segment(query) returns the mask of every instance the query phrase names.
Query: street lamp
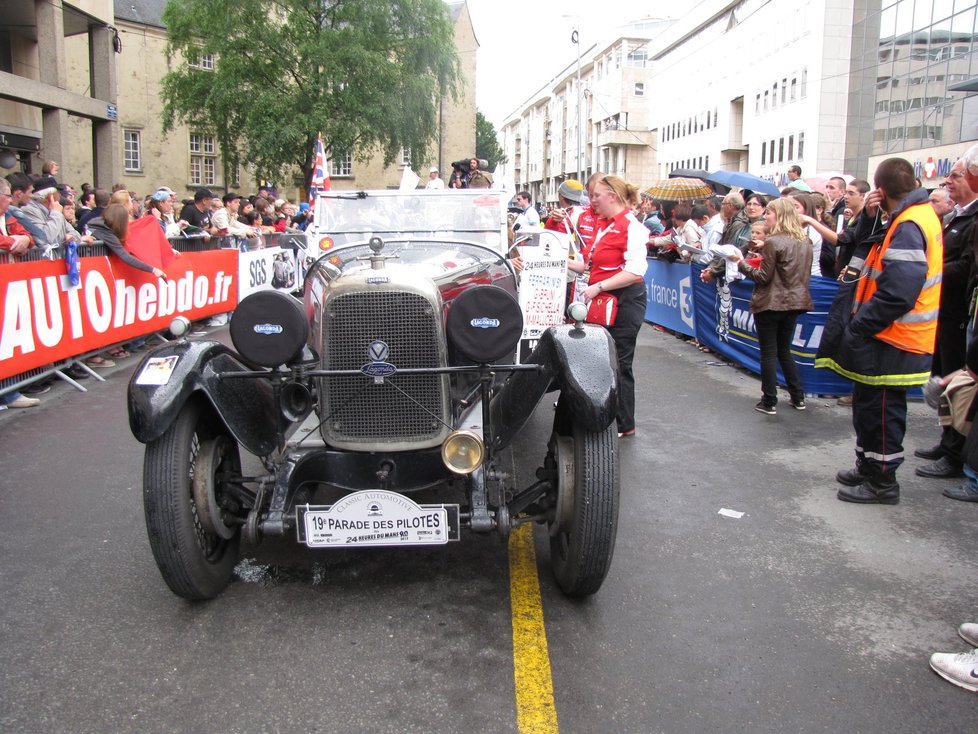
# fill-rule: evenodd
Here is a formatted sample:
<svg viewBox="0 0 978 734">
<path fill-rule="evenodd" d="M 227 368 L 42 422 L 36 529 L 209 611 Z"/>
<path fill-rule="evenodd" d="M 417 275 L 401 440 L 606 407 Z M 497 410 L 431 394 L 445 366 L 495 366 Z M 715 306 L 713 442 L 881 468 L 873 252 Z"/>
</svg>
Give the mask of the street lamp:
<svg viewBox="0 0 978 734">
<path fill-rule="evenodd" d="M 581 96 L 581 60 L 579 36 L 578 29 L 572 30 L 571 39 L 572 43 L 576 46 L 577 57 L 576 61 L 577 65 L 576 82 L 577 99 L 576 116 L 577 140 L 577 180 L 583 184 L 581 163 L 582 149 L 581 108 L 582 97 Z"/>
</svg>

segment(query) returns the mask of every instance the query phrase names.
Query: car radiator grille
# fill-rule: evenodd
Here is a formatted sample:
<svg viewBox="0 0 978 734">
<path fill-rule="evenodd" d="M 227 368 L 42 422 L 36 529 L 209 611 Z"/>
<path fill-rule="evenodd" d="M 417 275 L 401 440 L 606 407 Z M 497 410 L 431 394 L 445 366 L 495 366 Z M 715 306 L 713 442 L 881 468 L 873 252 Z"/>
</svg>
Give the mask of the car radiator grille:
<svg viewBox="0 0 978 734">
<path fill-rule="evenodd" d="M 430 445 L 438 441 L 444 427 L 440 420 L 448 420 L 445 380 L 442 375 L 404 375 L 394 374 L 379 384 L 363 375 L 322 378 L 320 384 L 322 431 L 326 443 L 398 443 L 402 449 L 413 445 Z M 440 318 L 428 299 L 417 293 L 372 288 L 368 291 L 344 293 L 327 300 L 323 321 L 323 368 L 333 370 L 358 370 L 369 362 L 368 347 L 375 339 L 385 342 L 389 348 L 387 360 L 399 369 L 440 367 L 440 332 L 436 319 Z"/>
</svg>

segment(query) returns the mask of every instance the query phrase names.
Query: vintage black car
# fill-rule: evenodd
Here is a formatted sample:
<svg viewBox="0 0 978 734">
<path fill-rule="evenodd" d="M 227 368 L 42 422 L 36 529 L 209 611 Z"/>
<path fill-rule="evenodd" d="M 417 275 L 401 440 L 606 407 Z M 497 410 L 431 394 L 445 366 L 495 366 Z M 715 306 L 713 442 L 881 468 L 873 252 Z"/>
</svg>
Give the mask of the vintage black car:
<svg viewBox="0 0 978 734">
<path fill-rule="evenodd" d="M 500 195 L 482 191 L 482 205 L 467 192 L 431 192 L 455 212 L 436 227 L 424 213 L 436 199 L 402 198 L 404 217 L 391 193 L 325 194 L 319 202 L 310 252 L 302 300 L 271 290 L 248 295 L 234 312 L 230 328 L 234 350 L 217 341 L 177 339 L 150 352 L 133 374 L 128 395 L 130 425 L 136 438 L 146 444 L 143 493 L 149 541 L 163 578 L 175 594 L 193 600 L 213 598 L 230 582 L 242 538 L 253 545 L 270 536 L 288 536 L 311 548 L 438 545 L 457 540 L 463 532 L 506 535 L 519 523 L 545 524 L 550 533 L 553 571 L 561 589 L 570 596 L 592 595 L 601 586 L 612 560 L 618 517 L 617 369 L 612 340 L 603 328 L 577 322 L 548 328 L 522 365 L 514 362 L 524 323 L 517 299 L 517 277 L 508 259 Z M 500 459 L 545 395 L 548 408 L 556 400 L 549 444 L 518 448 L 540 456 L 535 481 L 519 488 L 500 466 Z M 336 212 L 356 202 L 383 200 L 388 215 L 376 221 L 346 211 L 346 231 Z M 264 471 L 243 472 L 241 449 L 258 458 Z M 488 226 L 462 220 L 481 206 L 490 209 Z M 424 224 L 408 223 L 416 214 Z"/>
</svg>

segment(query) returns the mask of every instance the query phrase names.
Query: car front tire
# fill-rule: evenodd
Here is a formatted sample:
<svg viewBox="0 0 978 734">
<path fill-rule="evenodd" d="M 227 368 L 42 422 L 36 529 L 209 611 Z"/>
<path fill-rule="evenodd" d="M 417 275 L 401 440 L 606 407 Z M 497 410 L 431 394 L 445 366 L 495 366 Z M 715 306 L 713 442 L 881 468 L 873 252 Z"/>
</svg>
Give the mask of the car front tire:
<svg viewBox="0 0 978 734">
<path fill-rule="evenodd" d="M 207 529 L 207 521 L 202 522 L 193 487 L 195 473 L 204 470 L 211 472 L 211 480 L 220 492 L 219 474 L 240 473 L 240 460 L 236 443 L 226 435 L 220 423 L 206 412 L 200 402 L 190 401 L 181 410 L 174 422 L 160 438 L 147 445 L 145 453 L 143 494 L 146 524 L 153 555 L 165 581 L 174 594 L 189 600 L 204 600 L 214 598 L 227 586 L 238 557 L 241 530 L 236 526 L 232 532 L 215 533 Z"/>
</svg>

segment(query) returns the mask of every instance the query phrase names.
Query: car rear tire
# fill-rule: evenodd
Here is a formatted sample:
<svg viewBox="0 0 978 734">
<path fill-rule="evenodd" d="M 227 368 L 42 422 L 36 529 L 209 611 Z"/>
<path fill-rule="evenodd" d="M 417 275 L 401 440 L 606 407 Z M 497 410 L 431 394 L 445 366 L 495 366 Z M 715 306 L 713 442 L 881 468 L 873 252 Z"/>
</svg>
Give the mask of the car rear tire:
<svg viewBox="0 0 978 734">
<path fill-rule="evenodd" d="M 165 581 L 174 594 L 189 600 L 213 599 L 227 586 L 237 560 L 240 541 L 240 527 L 236 525 L 231 533 L 225 527 L 220 534 L 207 530 L 207 521 L 202 522 L 194 492 L 194 477 L 197 470 L 208 470 L 219 505 L 221 489 L 219 475 L 240 474 L 240 460 L 237 443 L 225 434 L 223 427 L 198 402 L 190 401 L 184 406 L 171 426 L 160 438 L 147 445 L 145 453 L 143 494 L 146 524 L 153 555 Z"/>
<path fill-rule="evenodd" d="M 588 432 L 575 424 L 573 428 L 573 449 L 571 453 L 573 464 L 573 500 L 566 503 L 570 517 L 556 518 L 560 526 L 551 538 L 551 565 L 556 581 L 566 596 L 581 597 L 593 594 L 600 588 L 609 570 L 613 554 L 617 529 L 619 498 L 619 480 L 616 424 L 612 422 L 605 430 L 597 432 Z"/>
</svg>

